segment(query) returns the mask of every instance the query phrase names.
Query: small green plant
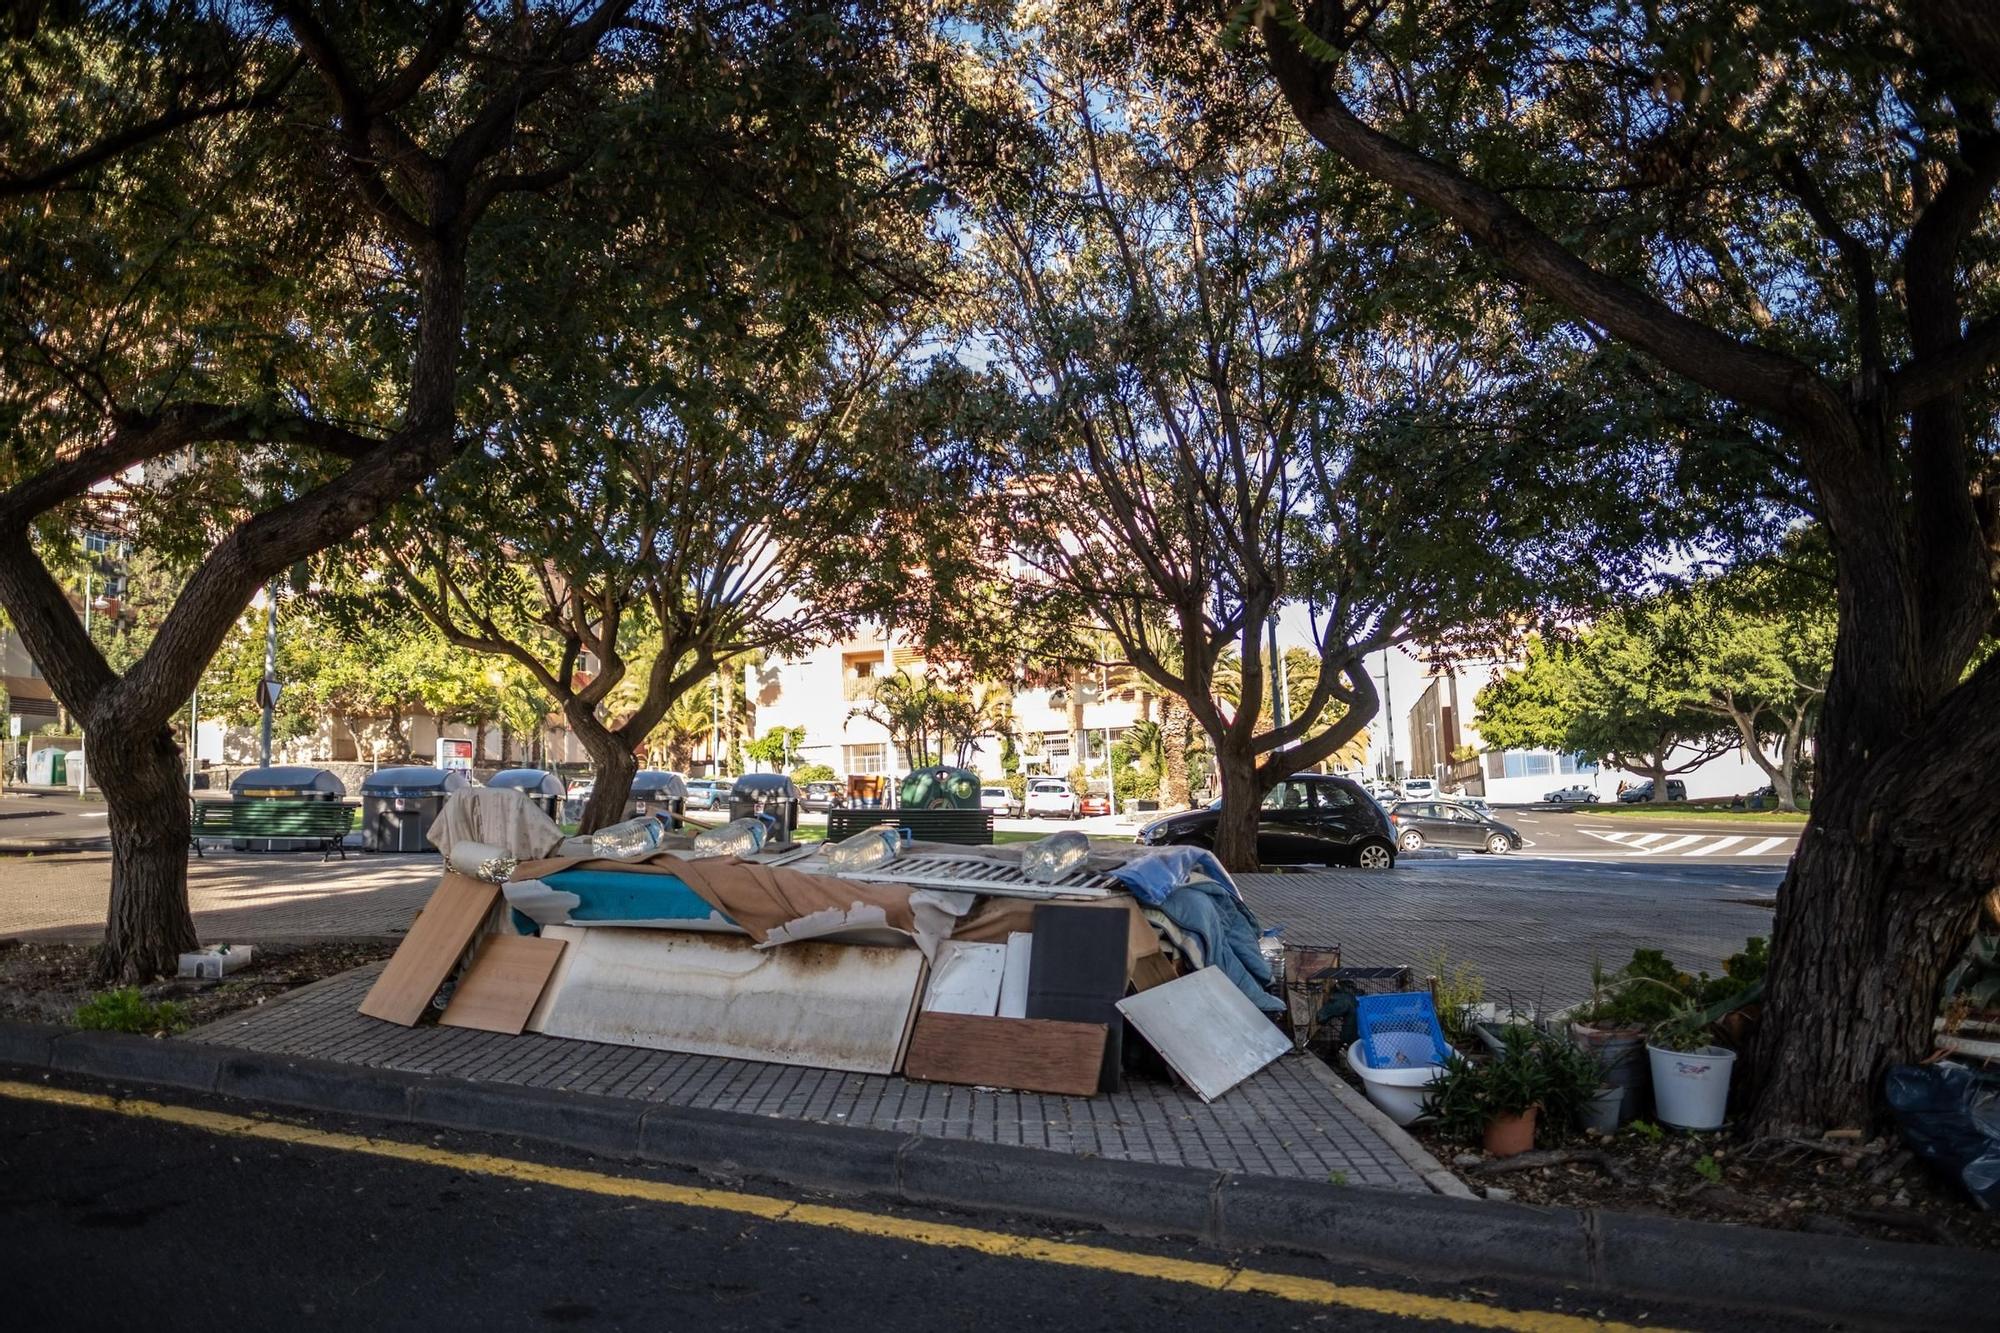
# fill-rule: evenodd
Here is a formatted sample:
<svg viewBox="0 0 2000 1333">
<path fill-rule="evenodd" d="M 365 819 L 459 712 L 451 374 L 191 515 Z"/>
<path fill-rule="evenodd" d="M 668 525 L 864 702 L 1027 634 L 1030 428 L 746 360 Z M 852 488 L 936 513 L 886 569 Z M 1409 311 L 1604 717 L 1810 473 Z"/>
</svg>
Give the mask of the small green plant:
<svg viewBox="0 0 2000 1333">
<path fill-rule="evenodd" d="M 1723 1170 L 1719 1163 L 1712 1154 L 1701 1157 L 1694 1164 L 1694 1171 L 1710 1184 L 1720 1184 L 1723 1179 Z"/>
<path fill-rule="evenodd" d="M 179 1031 L 189 1026 L 185 1005 L 170 1001 L 149 1001 L 135 988 L 123 988 L 93 995 L 75 1011 L 74 1021 L 80 1029 L 144 1034 Z"/>
<path fill-rule="evenodd" d="M 1349 1177 L 1344 1170 L 1335 1169 L 1328 1175 L 1329 1184 L 1336 1186 L 1345 1186 L 1349 1184 Z"/>
<path fill-rule="evenodd" d="M 1626 1127 L 1629 1131 L 1648 1142 L 1656 1144 L 1664 1140 L 1665 1135 L 1664 1130 L 1656 1124 L 1642 1120 L 1634 1120 Z"/>
<path fill-rule="evenodd" d="M 1441 949 L 1428 961 L 1427 968 L 1440 1025 L 1448 1042 L 1457 1045 L 1477 1040 L 1472 1028 L 1484 999 L 1484 978 L 1467 963 L 1453 963 L 1445 950 Z"/>
<path fill-rule="evenodd" d="M 1679 1007 L 1651 1028 L 1649 1038 L 1651 1044 L 1665 1051 L 1694 1052 L 1714 1043 L 1711 1018 L 1703 1008 L 1691 1001 Z"/>
<path fill-rule="evenodd" d="M 1552 1135 L 1568 1134 L 1579 1126 L 1582 1108 L 1602 1083 L 1602 1067 L 1592 1055 L 1555 1036 L 1524 1026 L 1509 1027 L 1503 1053 L 1490 1061 L 1453 1060 L 1442 1078 L 1430 1086 L 1424 1109 L 1447 1137 L 1468 1141 L 1480 1138 L 1489 1120 L 1541 1107 L 1543 1125 Z"/>
</svg>

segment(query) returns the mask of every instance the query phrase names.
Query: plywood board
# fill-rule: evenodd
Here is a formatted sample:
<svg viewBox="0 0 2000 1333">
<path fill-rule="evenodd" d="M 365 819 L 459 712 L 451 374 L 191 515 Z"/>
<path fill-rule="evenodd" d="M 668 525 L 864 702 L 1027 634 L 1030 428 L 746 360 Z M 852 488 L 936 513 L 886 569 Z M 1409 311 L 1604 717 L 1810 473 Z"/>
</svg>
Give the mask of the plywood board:
<svg viewBox="0 0 2000 1333">
<path fill-rule="evenodd" d="M 448 871 L 360 1006 L 361 1014 L 412 1027 L 456 966 L 502 896 L 498 885 Z"/>
<path fill-rule="evenodd" d="M 528 936 L 485 935 L 440 1020 L 440 1025 L 498 1032 L 510 1035 L 521 1034 L 565 948 L 564 942 Z"/>
<path fill-rule="evenodd" d="M 1135 990 L 1144 991 L 1173 980 L 1179 975 L 1175 966 L 1161 951 L 1141 956 L 1133 968 L 1131 984 Z"/>
<path fill-rule="evenodd" d="M 1032 932 L 1010 932 L 1005 945 L 1006 954 L 1001 991 L 996 1015 L 1005 1018 L 1025 1018 L 1032 956 Z"/>
<path fill-rule="evenodd" d="M 1080 1096 L 1090 1096 L 1097 1090 L 1106 1038 L 1105 1025 L 1042 1020 L 966 1016 L 925 1011 L 917 1018 L 903 1072 L 910 1079 Z"/>
<path fill-rule="evenodd" d="M 1283 1034 L 1219 968 L 1211 966 L 1119 1001 L 1117 1008 L 1205 1102 L 1213 1100 L 1291 1049 Z"/>
<path fill-rule="evenodd" d="M 946 940 L 940 944 L 923 1006 L 924 1011 L 990 1017 L 996 1013 L 1001 995 L 1007 952 L 1005 945 Z"/>
<path fill-rule="evenodd" d="M 917 949 L 807 942 L 762 951 L 745 938 L 648 929 L 565 926 L 548 926 L 543 937 L 563 940 L 568 946 L 528 1025 L 530 1031 L 577 1039 L 866 1073 L 891 1074 L 898 1069 L 925 975 L 925 959 Z"/>
</svg>

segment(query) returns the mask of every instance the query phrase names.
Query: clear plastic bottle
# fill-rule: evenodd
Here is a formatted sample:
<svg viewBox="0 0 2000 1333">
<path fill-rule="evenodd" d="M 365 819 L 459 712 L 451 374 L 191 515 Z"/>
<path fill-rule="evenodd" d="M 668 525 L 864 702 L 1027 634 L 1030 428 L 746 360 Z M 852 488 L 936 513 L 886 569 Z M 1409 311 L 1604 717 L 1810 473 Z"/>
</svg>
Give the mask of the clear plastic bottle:
<svg viewBox="0 0 2000 1333">
<path fill-rule="evenodd" d="M 858 871 L 871 869 L 888 863 L 897 857 L 901 849 L 901 839 L 895 827 L 878 827 L 862 831 L 823 849 L 822 860 L 828 868 L 837 871 Z"/>
<path fill-rule="evenodd" d="M 769 826 L 763 817 L 747 816 L 706 831 L 695 837 L 692 850 L 698 856 L 750 856 L 759 851 L 767 839 Z"/>
<path fill-rule="evenodd" d="M 1282 976 L 1284 960 L 1284 948 L 1281 926 L 1274 926 L 1265 929 L 1259 939 L 1258 944 L 1260 954 L 1270 966 L 1274 976 Z"/>
<path fill-rule="evenodd" d="M 655 816 L 647 815 L 604 827 L 589 835 L 591 855 L 600 858 L 629 859 L 645 855 L 657 849 L 663 837 L 663 825 Z"/>
<path fill-rule="evenodd" d="M 1052 884 L 1080 868 L 1089 857 L 1089 839 L 1081 833 L 1071 829 L 1030 842 L 1022 849 L 1022 871 L 1029 880 Z"/>
</svg>

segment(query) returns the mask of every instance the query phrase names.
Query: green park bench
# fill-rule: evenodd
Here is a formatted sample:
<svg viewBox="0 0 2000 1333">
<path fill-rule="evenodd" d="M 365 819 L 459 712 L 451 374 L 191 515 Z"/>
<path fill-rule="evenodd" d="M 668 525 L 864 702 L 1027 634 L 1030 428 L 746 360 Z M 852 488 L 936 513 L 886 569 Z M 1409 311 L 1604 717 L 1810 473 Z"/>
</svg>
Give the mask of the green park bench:
<svg viewBox="0 0 2000 1333">
<path fill-rule="evenodd" d="M 237 841 L 279 839 L 315 842 L 321 846 L 323 862 L 337 850 L 345 860 L 345 837 L 353 828 L 355 807 L 338 801 L 260 799 L 256 800 L 196 801 L 192 805 L 191 845 L 198 856 L 203 855 L 203 839 Z"/>
<path fill-rule="evenodd" d="M 827 812 L 827 842 L 836 842 L 870 828 L 887 824 L 909 829 L 913 838 L 922 841 L 968 845 L 991 845 L 994 841 L 993 812 L 981 809 L 880 809 L 845 807 Z"/>
</svg>

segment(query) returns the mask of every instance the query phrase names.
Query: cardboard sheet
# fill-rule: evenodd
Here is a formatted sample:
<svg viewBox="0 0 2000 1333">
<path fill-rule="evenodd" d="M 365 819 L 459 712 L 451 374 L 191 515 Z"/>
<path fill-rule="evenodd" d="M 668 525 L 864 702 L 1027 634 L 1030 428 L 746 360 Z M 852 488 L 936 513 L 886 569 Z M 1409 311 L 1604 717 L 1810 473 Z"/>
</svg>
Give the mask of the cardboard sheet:
<svg viewBox="0 0 2000 1333">
<path fill-rule="evenodd" d="M 488 920 L 501 898 L 500 886 L 448 871 L 360 1006 L 361 1014 L 412 1027 Z"/>
<path fill-rule="evenodd" d="M 527 1028 L 552 1036 L 866 1073 L 891 1074 L 898 1069 L 927 968 L 917 949 L 807 942 L 764 951 L 740 937 L 650 929 L 550 926 L 543 933 L 568 945 Z"/>
<path fill-rule="evenodd" d="M 1284 1035 L 1218 967 L 1208 967 L 1118 1001 L 1117 1008 L 1204 1101 L 1212 1101 L 1292 1048 Z"/>
<path fill-rule="evenodd" d="M 438 1022 L 443 1025 L 519 1035 L 523 1030 L 565 948 L 564 942 L 528 936 L 488 935 L 481 938 L 477 951 Z"/>
</svg>

